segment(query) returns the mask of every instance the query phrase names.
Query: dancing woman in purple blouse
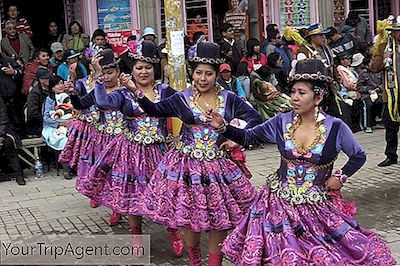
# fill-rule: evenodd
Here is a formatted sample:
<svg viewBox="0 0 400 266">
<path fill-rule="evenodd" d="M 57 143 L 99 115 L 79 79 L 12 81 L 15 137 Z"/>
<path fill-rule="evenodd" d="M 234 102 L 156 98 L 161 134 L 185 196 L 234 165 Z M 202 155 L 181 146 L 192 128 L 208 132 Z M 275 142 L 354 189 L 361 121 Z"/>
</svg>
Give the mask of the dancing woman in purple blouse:
<svg viewBox="0 0 400 266">
<path fill-rule="evenodd" d="M 366 159 L 365 153 L 345 123 L 320 111 L 319 107 L 324 99 L 331 78 L 327 76 L 327 72 L 321 61 L 309 59 L 297 63 L 296 72 L 292 77 L 292 100 L 295 111 L 288 113 L 283 113 L 254 128 L 242 130 L 229 126 L 218 113 L 213 113 L 211 124 L 227 138 L 244 145 L 264 143 L 277 143 L 281 156 L 281 164 L 275 173 L 267 177 L 266 185 L 262 188 L 247 215 L 243 217 L 240 223 L 226 239 L 223 245 L 222 252 L 236 265 L 391 265 L 395 262 L 388 247 L 383 240 L 369 230 L 361 228 L 345 204 L 337 204 L 344 201 L 338 192 L 348 178 L 361 168 Z M 341 150 L 350 158 L 341 169 L 333 170 L 334 163 Z"/>
<path fill-rule="evenodd" d="M 218 45 L 211 43 L 200 43 L 197 48 L 197 55 L 190 59 L 193 63 L 193 86 L 180 93 L 176 93 L 170 97 L 158 103 L 153 103 L 139 90 L 129 82 L 125 85 L 136 93 L 139 103 L 146 113 L 152 116 L 163 117 L 178 117 L 184 122 L 180 134 L 180 140 L 174 148 L 167 152 L 154 174 L 145 192 L 144 209 L 148 218 L 172 228 L 181 228 L 185 230 L 184 237 L 189 250 L 190 265 L 202 265 L 199 243 L 202 232 L 209 232 L 209 265 L 221 265 L 220 244 L 226 236 L 226 230 L 234 228 L 253 201 L 256 191 L 238 165 L 232 161 L 227 153 L 235 147 L 235 143 L 228 141 L 212 129 L 209 124 L 209 111 L 214 110 L 222 115 L 228 121 L 238 118 L 246 121 L 248 126 L 252 127 L 262 122 L 261 116 L 241 99 L 233 93 L 223 89 L 216 84 L 217 70 L 222 61 L 219 57 L 220 53 Z"/>
<path fill-rule="evenodd" d="M 143 212 L 141 206 L 143 199 L 143 194 L 155 170 L 168 148 L 166 143 L 169 139 L 165 119 L 149 116 L 141 109 L 130 91 L 122 87 L 112 92 L 107 94 L 106 89 L 100 78 L 96 82 L 94 93 L 97 104 L 101 107 L 114 112 L 121 112 L 123 116 L 121 122 L 125 127 L 117 136 L 108 143 L 98 155 L 94 164 L 90 169 L 88 176 L 94 185 L 95 198 L 100 204 L 108 207 L 115 212 L 128 215 L 134 244 L 139 244 L 141 238 L 136 236 L 142 234 L 142 218 Z M 156 44 L 144 41 L 141 45 L 140 53 L 132 54 L 133 62 L 132 76 L 136 86 L 142 89 L 152 101 L 159 102 L 176 92 L 166 84 L 154 84 L 154 65 L 159 62 Z M 174 253 L 179 257 L 183 254 L 184 243 L 177 229 L 169 228 L 168 233 Z M 92 63 L 97 72 L 101 74 L 99 60 L 104 59 L 105 55 L 99 54 L 104 57 L 94 56 Z M 122 74 L 121 79 L 130 78 L 130 75 Z M 109 57 L 113 58 L 112 51 Z"/>
</svg>

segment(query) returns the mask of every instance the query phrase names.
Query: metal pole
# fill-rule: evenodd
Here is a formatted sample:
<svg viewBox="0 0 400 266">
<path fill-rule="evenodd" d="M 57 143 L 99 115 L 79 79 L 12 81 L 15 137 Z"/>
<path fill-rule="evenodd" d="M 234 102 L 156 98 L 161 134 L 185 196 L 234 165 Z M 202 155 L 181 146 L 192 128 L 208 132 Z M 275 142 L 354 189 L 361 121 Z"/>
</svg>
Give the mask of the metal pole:
<svg viewBox="0 0 400 266">
<path fill-rule="evenodd" d="M 183 17 L 182 0 L 165 0 L 165 12 L 166 34 L 168 55 L 169 77 L 169 85 L 176 90 L 179 91 L 186 89 L 186 72 L 185 57 L 184 40 Z M 176 137 L 179 133 L 182 122 L 177 119 L 173 119 L 173 133 Z"/>
</svg>

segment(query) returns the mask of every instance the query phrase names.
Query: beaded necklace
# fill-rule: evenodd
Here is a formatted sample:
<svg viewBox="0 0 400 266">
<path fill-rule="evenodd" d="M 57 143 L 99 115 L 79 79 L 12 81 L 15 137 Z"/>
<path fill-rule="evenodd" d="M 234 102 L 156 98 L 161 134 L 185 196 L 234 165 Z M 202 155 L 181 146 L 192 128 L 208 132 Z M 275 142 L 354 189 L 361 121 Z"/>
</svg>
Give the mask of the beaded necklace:
<svg viewBox="0 0 400 266">
<path fill-rule="evenodd" d="M 156 103 L 160 101 L 161 95 L 158 89 L 157 90 L 157 85 L 155 85 L 157 84 L 153 85 L 152 92 L 155 94 L 153 95 L 154 97 L 154 99 L 152 99 L 153 97 L 150 97 L 144 93 L 151 101 Z"/>
<path fill-rule="evenodd" d="M 199 103 L 200 94 L 194 84 L 193 86 L 193 94 L 190 98 L 196 108 L 203 114 L 207 113 L 208 110 L 204 110 Z M 219 85 L 216 85 L 215 92 L 215 109 L 216 111 L 221 110 L 219 109 L 223 107 L 223 100 L 219 95 L 221 88 Z M 204 103 L 207 108 L 209 106 L 207 102 L 203 100 Z"/>
</svg>

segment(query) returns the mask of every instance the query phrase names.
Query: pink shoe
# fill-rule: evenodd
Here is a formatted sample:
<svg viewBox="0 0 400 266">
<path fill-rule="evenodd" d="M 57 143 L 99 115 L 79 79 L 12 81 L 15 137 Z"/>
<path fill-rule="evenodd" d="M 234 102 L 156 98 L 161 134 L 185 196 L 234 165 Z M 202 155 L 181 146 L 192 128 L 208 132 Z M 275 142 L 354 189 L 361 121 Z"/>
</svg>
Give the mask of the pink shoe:
<svg viewBox="0 0 400 266">
<path fill-rule="evenodd" d="M 178 257 L 182 256 L 184 249 L 184 243 L 182 238 L 180 234 L 178 229 L 175 229 L 167 228 L 168 234 L 172 248 L 176 256 Z"/>
<path fill-rule="evenodd" d="M 109 225 L 112 226 L 117 225 L 121 219 L 122 217 L 122 215 L 118 213 L 114 212 L 113 212 L 109 220 Z"/>
<path fill-rule="evenodd" d="M 210 253 L 209 256 L 209 260 L 208 265 L 211 266 L 221 266 L 222 262 L 222 254 L 220 253 Z"/>
<path fill-rule="evenodd" d="M 198 244 L 195 246 L 189 247 L 188 253 L 189 253 L 190 266 L 202 266 L 202 264 L 201 253 L 199 244 Z"/>
<path fill-rule="evenodd" d="M 100 205 L 96 200 L 92 199 L 91 198 L 89 203 L 91 208 L 96 208 L 100 206 Z"/>
</svg>

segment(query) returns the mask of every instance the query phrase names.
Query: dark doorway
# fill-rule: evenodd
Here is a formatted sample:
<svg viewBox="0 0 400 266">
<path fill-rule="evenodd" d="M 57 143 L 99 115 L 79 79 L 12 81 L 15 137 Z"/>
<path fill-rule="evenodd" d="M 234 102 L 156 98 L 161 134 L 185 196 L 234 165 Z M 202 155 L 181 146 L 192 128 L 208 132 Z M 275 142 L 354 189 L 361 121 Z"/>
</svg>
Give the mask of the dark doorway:
<svg viewBox="0 0 400 266">
<path fill-rule="evenodd" d="M 65 32 L 65 26 L 64 5 L 63 0 L 36 0 L 32 1 L 20 0 L 3 0 L 5 17 L 7 18 L 7 13 L 9 5 L 17 5 L 21 16 L 27 18 L 29 21 L 33 32 L 32 41 L 36 49 L 37 48 L 42 47 L 45 43 L 48 32 L 48 26 L 51 21 L 55 21 L 59 25 L 59 30 Z"/>
<path fill-rule="evenodd" d="M 220 26 L 223 22 L 225 15 L 225 13 L 229 10 L 230 6 L 230 1 L 228 0 L 217 0 L 219 1 L 214 0 L 213 2 L 212 0 L 212 9 L 213 23 L 214 41 L 219 43 L 222 39 L 219 28 Z"/>
</svg>

